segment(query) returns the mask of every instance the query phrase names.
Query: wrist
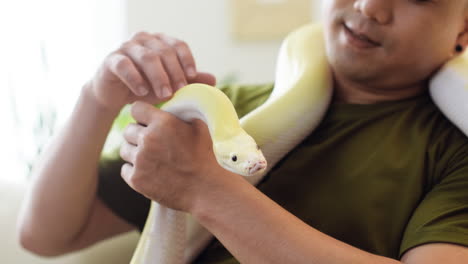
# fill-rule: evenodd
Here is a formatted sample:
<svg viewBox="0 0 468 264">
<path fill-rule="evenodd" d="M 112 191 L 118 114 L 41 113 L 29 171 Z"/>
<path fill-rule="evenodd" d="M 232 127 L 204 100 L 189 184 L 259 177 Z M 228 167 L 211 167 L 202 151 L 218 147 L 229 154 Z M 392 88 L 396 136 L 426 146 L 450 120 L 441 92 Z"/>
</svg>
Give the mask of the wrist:
<svg viewBox="0 0 468 264">
<path fill-rule="evenodd" d="M 96 109 L 101 113 L 107 114 L 116 117 L 120 112 L 120 111 L 124 106 L 125 105 L 112 107 L 108 106 L 99 100 L 96 95 L 92 82 L 92 80 L 86 82 L 83 87 L 81 93 L 81 97 L 86 101 L 91 104 L 93 104 Z"/>
<path fill-rule="evenodd" d="M 248 182 L 242 176 L 223 169 L 210 178 L 215 180 L 203 185 L 204 189 L 199 191 L 197 195 L 191 204 L 189 211 L 201 224 L 213 221 L 218 213 L 221 213 L 226 210 L 226 207 L 230 207 L 236 201 L 238 196 L 244 191 L 249 188 L 255 188 Z"/>
</svg>

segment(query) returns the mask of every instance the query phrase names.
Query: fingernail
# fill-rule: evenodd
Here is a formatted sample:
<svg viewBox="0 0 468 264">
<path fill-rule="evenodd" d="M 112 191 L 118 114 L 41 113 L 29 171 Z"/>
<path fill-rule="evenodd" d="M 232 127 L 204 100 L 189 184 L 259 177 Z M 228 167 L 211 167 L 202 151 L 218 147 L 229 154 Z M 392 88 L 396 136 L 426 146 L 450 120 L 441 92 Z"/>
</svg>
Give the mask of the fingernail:
<svg viewBox="0 0 468 264">
<path fill-rule="evenodd" d="M 171 96 L 172 93 L 170 88 L 168 86 L 164 86 L 162 90 L 162 98 L 166 98 L 170 96 Z"/>
<path fill-rule="evenodd" d="M 139 90 L 139 95 L 142 96 L 143 96 L 147 95 L 149 91 L 144 87 L 142 85 L 140 88 L 139 86 L 138 92 Z"/>
<path fill-rule="evenodd" d="M 160 89 L 156 89 L 155 92 L 156 96 L 160 98 L 161 98 L 165 97 L 163 95 L 164 92 L 163 92 L 166 86 L 164 86 Z"/>
<path fill-rule="evenodd" d="M 185 86 L 186 84 L 182 82 L 177 85 L 177 89 L 179 89 Z"/>
<path fill-rule="evenodd" d="M 196 72 L 194 68 L 193 67 L 189 67 L 187 70 L 187 74 L 188 76 L 194 78 L 192 77 L 196 77 Z"/>
</svg>

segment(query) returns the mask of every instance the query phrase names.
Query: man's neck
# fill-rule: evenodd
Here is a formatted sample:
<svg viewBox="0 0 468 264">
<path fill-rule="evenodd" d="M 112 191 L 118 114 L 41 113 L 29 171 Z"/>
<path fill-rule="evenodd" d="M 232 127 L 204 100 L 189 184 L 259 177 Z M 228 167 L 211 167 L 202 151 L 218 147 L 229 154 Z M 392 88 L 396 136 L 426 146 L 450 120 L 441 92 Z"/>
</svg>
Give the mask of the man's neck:
<svg viewBox="0 0 468 264">
<path fill-rule="evenodd" d="M 427 83 L 422 83 L 410 86 L 392 89 L 375 89 L 375 88 L 345 80 L 334 75 L 334 102 L 340 103 L 357 104 L 373 104 L 388 101 L 395 101 L 410 98 L 421 94 L 426 91 L 428 86 Z"/>
</svg>

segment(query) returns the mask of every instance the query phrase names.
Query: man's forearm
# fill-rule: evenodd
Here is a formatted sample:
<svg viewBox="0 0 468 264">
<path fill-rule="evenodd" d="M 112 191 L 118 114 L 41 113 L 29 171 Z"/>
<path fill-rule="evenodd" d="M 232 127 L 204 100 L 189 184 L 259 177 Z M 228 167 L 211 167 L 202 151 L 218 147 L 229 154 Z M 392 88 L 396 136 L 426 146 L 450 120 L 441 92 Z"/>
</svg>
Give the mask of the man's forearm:
<svg viewBox="0 0 468 264">
<path fill-rule="evenodd" d="M 19 224 L 20 232 L 20 238 L 23 244 L 27 244 L 40 247 L 39 249 L 34 249 L 44 254 L 54 254 L 48 250 L 60 246 L 66 246 L 79 232 L 85 223 L 92 205 L 94 201 L 97 183 L 97 166 L 102 148 L 112 123 L 118 112 L 109 112 L 99 107 L 90 94 L 88 88 L 83 88 L 74 110 L 69 120 L 47 149 L 43 153 L 40 161 L 34 171 L 33 183 L 23 206 Z"/>
<path fill-rule="evenodd" d="M 192 212 L 199 222 L 217 237 L 224 246 L 242 263 L 315 263 L 319 264 L 368 263 L 394 264 L 400 262 L 395 260 L 371 254 L 351 246 L 326 235 L 311 227 L 281 207 L 243 179 L 237 175 L 228 172 L 229 175 L 221 175 L 227 179 L 222 191 L 211 193 L 196 203 Z"/>
</svg>

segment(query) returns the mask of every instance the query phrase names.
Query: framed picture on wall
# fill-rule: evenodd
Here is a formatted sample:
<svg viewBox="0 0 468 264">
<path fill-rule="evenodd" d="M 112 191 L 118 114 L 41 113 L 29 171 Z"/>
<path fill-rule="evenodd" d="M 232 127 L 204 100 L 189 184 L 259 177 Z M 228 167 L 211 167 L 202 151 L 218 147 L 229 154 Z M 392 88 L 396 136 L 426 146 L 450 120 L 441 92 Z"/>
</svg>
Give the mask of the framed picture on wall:
<svg viewBox="0 0 468 264">
<path fill-rule="evenodd" d="M 298 27 L 311 21 L 312 5 L 313 0 L 231 0 L 230 3 L 232 22 L 232 33 L 234 38 L 238 40 L 271 40 L 282 39 L 289 32 Z"/>
</svg>

